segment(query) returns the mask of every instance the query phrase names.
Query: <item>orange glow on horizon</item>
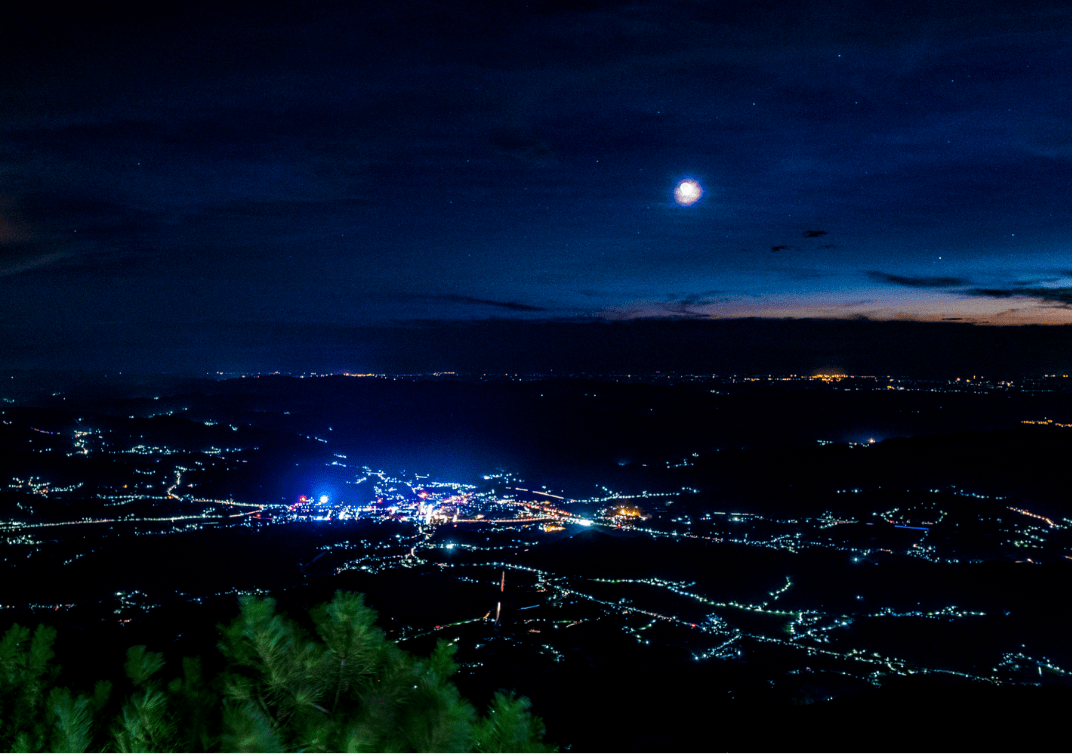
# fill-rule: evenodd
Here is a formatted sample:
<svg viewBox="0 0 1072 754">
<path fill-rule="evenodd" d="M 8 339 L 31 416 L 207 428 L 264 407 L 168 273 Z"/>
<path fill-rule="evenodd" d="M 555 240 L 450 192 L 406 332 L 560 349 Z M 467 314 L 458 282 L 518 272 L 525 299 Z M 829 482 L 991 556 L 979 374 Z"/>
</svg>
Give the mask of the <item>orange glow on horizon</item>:
<svg viewBox="0 0 1072 754">
<path fill-rule="evenodd" d="M 908 296 L 886 296 L 863 300 L 856 298 L 841 300 L 827 296 L 789 296 L 756 298 L 743 296 L 735 300 L 690 305 L 684 318 L 681 309 L 671 301 L 639 301 L 594 312 L 595 316 L 612 321 L 652 318 L 712 320 L 749 318 L 774 319 L 864 320 L 890 322 L 951 322 L 985 326 L 1072 325 L 1072 308 L 1040 303 L 1029 300 L 977 298 L 953 294 L 930 294 L 913 292 Z"/>
</svg>

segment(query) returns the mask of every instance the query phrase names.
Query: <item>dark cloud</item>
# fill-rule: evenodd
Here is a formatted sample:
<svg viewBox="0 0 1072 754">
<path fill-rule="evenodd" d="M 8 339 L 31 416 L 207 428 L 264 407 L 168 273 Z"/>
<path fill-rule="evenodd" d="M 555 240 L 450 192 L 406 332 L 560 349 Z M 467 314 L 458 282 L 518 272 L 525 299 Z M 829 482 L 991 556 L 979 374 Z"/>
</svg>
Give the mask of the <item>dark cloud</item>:
<svg viewBox="0 0 1072 754">
<path fill-rule="evenodd" d="M 0 195 L 0 276 L 12 275 L 27 270 L 46 265 L 71 256 L 71 252 L 55 239 L 37 231 L 10 199 Z"/>
<path fill-rule="evenodd" d="M 999 299 L 1020 298 L 1033 299 L 1042 303 L 1055 304 L 1063 308 L 1072 308 L 1072 287 L 1056 287 L 1050 288 L 1034 286 L 1024 286 L 1022 287 L 990 288 L 974 288 L 963 291 L 969 295 L 978 297 Z"/>
<path fill-rule="evenodd" d="M 1024 128 L 1020 141 L 1020 146 L 1027 150 L 1046 157 L 1065 158 L 1072 156 L 1072 129 L 1065 123 L 1057 120 L 1039 124 L 1035 123 L 1028 127 Z"/>
<path fill-rule="evenodd" d="M 965 278 L 938 276 L 902 276 L 876 271 L 869 271 L 868 275 L 873 281 L 915 288 L 950 288 L 964 285 L 968 282 Z"/>
<path fill-rule="evenodd" d="M 498 128 L 489 133 L 489 140 L 500 154 L 511 157 L 526 163 L 541 165 L 551 162 L 553 158 L 551 150 L 545 142 L 523 128 Z"/>
<path fill-rule="evenodd" d="M 0 196 L 0 248 L 11 246 L 16 244 L 25 243 L 34 239 L 34 231 L 14 206 L 14 202 L 5 196 Z"/>
<path fill-rule="evenodd" d="M 777 252 L 789 249 L 790 247 L 787 245 L 778 245 L 774 246 L 771 246 L 770 249 L 773 252 Z"/>
<path fill-rule="evenodd" d="M 706 306 L 718 302 L 723 294 L 719 291 L 707 291 L 707 292 L 670 296 L 669 300 L 662 303 L 661 307 L 664 313 L 673 317 L 681 318 L 704 319 L 709 318 L 709 313 L 693 311 L 693 307 Z"/>
<path fill-rule="evenodd" d="M 32 243 L 0 244 L 0 277 L 12 275 L 36 268 L 43 267 L 70 258 L 73 254 L 59 245 L 50 243 Z"/>
<path fill-rule="evenodd" d="M 524 304 L 516 302 L 500 301 L 450 294 L 438 297 L 443 300 L 494 307 L 521 312 L 544 312 L 548 311 L 546 308 Z"/>
<path fill-rule="evenodd" d="M 824 273 L 816 269 L 808 268 L 785 268 L 784 273 L 789 279 L 802 281 L 815 280 L 825 277 Z"/>
<path fill-rule="evenodd" d="M 816 238 L 822 236 L 827 235 L 827 232 L 822 230 L 805 230 L 802 235 L 807 238 Z"/>
</svg>

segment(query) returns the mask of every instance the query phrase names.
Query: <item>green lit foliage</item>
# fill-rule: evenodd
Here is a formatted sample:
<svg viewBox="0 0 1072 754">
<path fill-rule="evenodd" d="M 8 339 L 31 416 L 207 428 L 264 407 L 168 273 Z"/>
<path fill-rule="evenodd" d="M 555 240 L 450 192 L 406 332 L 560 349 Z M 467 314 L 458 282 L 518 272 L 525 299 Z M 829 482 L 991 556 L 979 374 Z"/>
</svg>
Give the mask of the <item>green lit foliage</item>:
<svg viewBox="0 0 1072 754">
<path fill-rule="evenodd" d="M 82 696 L 73 697 L 67 688 L 54 688 L 49 695 L 48 708 L 54 720 L 54 733 L 52 739 L 52 750 L 64 752 L 85 752 L 91 743 L 91 733 L 92 717 L 89 700 Z"/>
<path fill-rule="evenodd" d="M 320 641 L 307 636 L 298 625 L 277 614 L 272 599 L 243 599 L 239 618 L 222 631 L 221 651 L 231 664 L 224 678 L 225 714 L 223 748 L 237 751 L 297 749 L 308 751 L 433 751 L 498 750 L 516 744 L 519 750 L 542 750 L 543 723 L 527 713 L 528 702 L 498 695 L 494 714 L 503 720 L 500 726 L 481 719 L 449 680 L 456 669 L 453 659 L 454 645 L 440 641 L 429 658 L 414 658 L 384 639 L 361 595 L 339 592 L 331 603 L 315 609 L 312 616 Z"/>
<path fill-rule="evenodd" d="M 61 668 L 53 662 L 56 631 L 48 626 L 39 626 L 31 635 L 29 629 L 15 624 L 0 638 L 0 750 L 27 752 L 33 751 L 82 752 L 91 748 L 95 737 L 94 716 L 105 706 L 112 686 L 107 682 L 98 682 L 92 696 L 74 695 L 68 688 L 54 686 Z"/>
<path fill-rule="evenodd" d="M 203 677 L 200 658 L 187 658 L 182 661 L 183 673 L 181 677 L 176 677 L 169 682 L 167 688 L 169 694 L 170 708 L 175 715 L 178 722 L 178 729 L 175 741 L 177 751 L 207 751 L 213 748 L 219 734 L 218 708 L 219 698 L 218 694 L 210 688 Z"/>
<path fill-rule="evenodd" d="M 45 692 L 51 685 L 60 670 L 50 663 L 54 657 L 53 646 L 56 635 L 54 628 L 39 626 L 31 638 L 29 629 L 15 624 L 0 641 L 0 734 L 7 750 L 22 751 L 36 751 L 44 742 L 48 734 L 46 719 L 48 707 Z"/>
<path fill-rule="evenodd" d="M 228 668 L 216 678 L 204 679 L 199 659 L 184 658 L 181 675 L 168 680 L 163 656 L 138 645 L 128 650 L 122 684 L 130 692 L 121 706 L 107 708 L 113 685 L 99 681 L 91 696 L 75 695 L 68 689 L 52 686 L 59 671 L 52 663 L 55 631 L 40 626 L 31 638 L 28 630 L 15 625 L 0 641 L 0 751 L 81 751 L 110 749 L 118 751 L 546 751 L 541 720 L 530 713 L 528 700 L 496 693 L 486 718 L 481 718 L 449 679 L 456 670 L 453 645 L 441 641 L 428 658 L 412 657 L 384 638 L 361 595 L 339 592 L 332 601 L 312 611 L 316 637 L 276 611 L 274 600 L 245 597 L 240 602 L 240 615 L 229 625 L 220 627 L 219 647 Z M 99 722 L 105 709 L 118 710 L 109 726 Z"/>
<path fill-rule="evenodd" d="M 160 688 L 160 681 L 154 677 L 164 666 L 163 655 L 147 651 L 144 646 L 135 646 L 128 650 L 124 671 L 136 690 L 123 706 L 119 718 L 112 728 L 115 747 L 119 752 L 149 752 L 170 751 L 174 749 L 174 738 L 177 727 L 173 716 L 168 709 L 168 697 Z"/>
<path fill-rule="evenodd" d="M 527 698 L 497 692 L 489 708 L 488 716 L 479 722 L 474 732 L 475 749 L 484 752 L 533 752 L 546 750 L 541 743 L 543 732 L 543 722 L 530 712 L 531 704 Z"/>
</svg>

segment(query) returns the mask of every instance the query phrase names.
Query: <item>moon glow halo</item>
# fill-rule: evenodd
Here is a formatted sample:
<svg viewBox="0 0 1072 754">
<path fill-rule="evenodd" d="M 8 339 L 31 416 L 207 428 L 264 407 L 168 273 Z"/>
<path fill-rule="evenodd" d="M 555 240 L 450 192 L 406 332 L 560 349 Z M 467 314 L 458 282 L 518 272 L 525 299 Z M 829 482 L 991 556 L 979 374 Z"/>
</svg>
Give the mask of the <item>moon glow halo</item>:
<svg viewBox="0 0 1072 754">
<path fill-rule="evenodd" d="M 677 203 L 683 206 L 688 206 L 693 204 L 699 200 L 703 194 L 703 190 L 699 183 L 690 179 L 680 182 L 674 191 L 674 196 Z"/>
</svg>

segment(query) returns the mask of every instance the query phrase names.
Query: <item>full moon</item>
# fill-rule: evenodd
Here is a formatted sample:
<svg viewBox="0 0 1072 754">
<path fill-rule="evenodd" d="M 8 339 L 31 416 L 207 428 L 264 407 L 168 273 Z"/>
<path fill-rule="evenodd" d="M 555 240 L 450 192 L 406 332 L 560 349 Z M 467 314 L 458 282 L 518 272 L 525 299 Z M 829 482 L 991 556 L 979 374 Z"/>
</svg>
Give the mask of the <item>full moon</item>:
<svg viewBox="0 0 1072 754">
<path fill-rule="evenodd" d="M 676 188 L 674 192 L 675 199 L 681 206 L 688 206 L 693 204 L 700 199 L 703 193 L 702 187 L 694 180 L 683 180 Z"/>
</svg>

